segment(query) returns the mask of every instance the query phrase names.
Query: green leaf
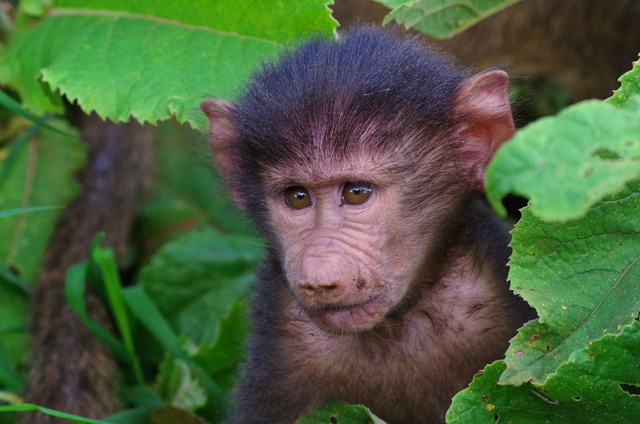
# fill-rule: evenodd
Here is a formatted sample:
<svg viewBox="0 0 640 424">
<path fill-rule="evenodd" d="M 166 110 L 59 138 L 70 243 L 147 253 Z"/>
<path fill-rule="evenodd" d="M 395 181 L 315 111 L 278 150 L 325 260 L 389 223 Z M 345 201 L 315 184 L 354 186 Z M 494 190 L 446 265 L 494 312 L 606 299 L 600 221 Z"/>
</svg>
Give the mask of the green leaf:
<svg viewBox="0 0 640 424">
<path fill-rule="evenodd" d="M 512 341 L 506 360 L 508 367 L 502 378 L 501 382 L 518 384 L 529 381 L 542 382 L 575 351 L 606 334 L 619 332 L 621 326 L 631 323 L 640 311 L 640 218 L 640 184 L 636 182 L 614 196 L 609 197 L 591 209 L 584 218 L 566 223 L 546 223 L 536 219 L 528 208 L 523 211 L 522 218 L 513 231 L 512 254 L 509 276 L 513 290 L 535 307 L 540 319 L 526 324 Z"/>
<path fill-rule="evenodd" d="M 217 337 L 210 343 L 201 344 L 194 353 L 194 358 L 203 369 L 225 390 L 230 390 L 236 381 L 240 368 L 240 364 L 244 362 L 245 356 L 245 341 L 248 335 L 248 324 L 246 316 L 247 302 L 235 302 L 229 316 L 218 319 L 216 323 Z"/>
<path fill-rule="evenodd" d="M 621 83 L 621 87 L 613 93 L 613 94 L 607 101 L 612 104 L 623 105 L 627 103 L 631 97 L 640 93 L 640 59 L 639 61 L 634 62 L 632 70 L 622 75 L 619 79 Z"/>
<path fill-rule="evenodd" d="M 551 375 L 544 385 L 523 384 L 519 387 L 499 385 L 498 379 L 505 366 L 502 360 L 486 367 L 482 373 L 475 377 L 469 388 L 456 395 L 447 414 L 447 423 L 470 423 L 525 422 L 529 424 L 576 423 L 594 424 L 607 423 L 635 423 L 640 415 L 640 397 L 636 396 L 640 384 L 640 342 L 640 323 L 634 321 L 632 325 L 624 327 L 619 334 L 605 335 L 588 347 L 577 351 Z"/>
<path fill-rule="evenodd" d="M 315 411 L 296 420 L 296 424 L 314 424 L 318 423 L 335 424 L 384 424 L 384 421 L 377 417 L 367 408 L 361 405 L 350 405 L 346 403 L 338 401 L 331 401 L 323 404 Z"/>
<path fill-rule="evenodd" d="M 80 188 L 74 177 L 86 160 L 86 146 L 76 137 L 70 137 L 44 130 L 15 155 L 0 184 L 0 211 L 41 207 L 55 205 L 64 205 L 71 201 L 79 192 Z M 0 220 L 0 259 L 3 266 L 15 270 L 22 279 L 34 281 L 42 258 L 55 225 L 62 212 L 61 208 L 37 213 L 22 214 Z M 8 157 L 6 148 L 0 150 L 0 167 L 8 166 Z M 56 126 L 63 128 L 65 132 L 72 132 L 71 128 L 57 123 Z"/>
<path fill-rule="evenodd" d="M 249 284 L 253 279 L 253 269 L 262 256 L 262 244 L 258 238 L 235 235 L 224 236 L 206 227 L 185 234 L 166 244 L 141 271 L 139 282 L 158 307 L 181 332 L 188 335 L 195 344 L 210 343 L 216 339 L 218 330 L 217 320 L 229 316 L 235 301 L 243 298 L 247 295 Z"/>
<path fill-rule="evenodd" d="M 117 121 L 128 121 L 131 116 L 142 122 L 155 122 L 175 115 L 180 122 L 187 122 L 199 130 L 205 130 L 209 125 L 198 104 L 207 96 L 231 98 L 235 96 L 242 82 L 260 61 L 274 56 L 283 46 L 292 44 L 299 35 L 315 33 L 331 35 L 337 24 L 330 15 L 326 0 L 263 2 L 248 0 L 195 1 L 186 3 L 178 0 L 155 1 L 147 0 L 132 2 L 124 0 L 60 0 L 55 2 L 40 22 L 24 24 L 11 40 L 0 65 L 0 81 L 17 90 L 26 106 L 38 112 L 62 110 L 59 99 L 51 93 L 57 92 L 76 102 L 86 111 L 94 110 L 101 116 Z"/>
<path fill-rule="evenodd" d="M 262 255 L 263 248 L 259 238 L 235 235 L 224 236 L 207 227 L 202 227 L 178 237 L 161 248 L 140 273 L 139 283 L 172 325 L 182 334 L 187 336 L 195 359 L 205 372 L 198 373 L 197 377 L 201 380 L 208 392 L 207 416 L 222 416 L 226 397 L 221 387 L 228 388 L 235 373 L 234 367 L 243 356 L 243 345 L 239 339 L 244 331 L 244 320 L 236 314 L 239 300 L 246 298 L 250 282 L 254 279 L 253 268 Z M 215 379 L 215 385 L 207 380 L 209 376 L 209 372 Z M 156 339 L 164 344 L 167 339 L 156 335 Z M 146 312 L 135 314 L 146 318 L 151 315 Z M 221 363 L 212 365 L 211 360 L 220 359 Z M 232 329 L 229 325 L 238 324 L 242 327 Z M 174 355 L 182 360 L 186 358 Z"/>
<path fill-rule="evenodd" d="M 566 220 L 583 216 L 590 207 L 605 196 L 621 189 L 627 182 L 640 176 L 640 96 L 636 96 L 623 108 L 596 101 L 587 101 L 565 109 L 556 117 L 541 119 L 518 132 L 514 139 L 501 148 L 488 168 L 487 179 L 487 195 L 495 209 L 505 213 L 500 201 L 508 192 L 530 198 L 531 212 L 546 220 Z"/>
<path fill-rule="evenodd" d="M 521 0 L 468 0 L 464 1 L 456 0 L 375 0 L 393 9 L 385 19 L 384 24 L 394 20 L 408 28 L 414 28 L 432 37 L 439 38 L 451 37 L 490 15 L 520 1 Z"/>
<path fill-rule="evenodd" d="M 503 361 L 497 361 L 487 366 L 474 377 L 469 387 L 454 396 L 452 404 L 446 414 L 446 423 L 451 424 L 461 424 L 472 423 L 477 424 L 503 422 L 509 422 L 508 418 L 504 418 L 500 413 L 509 408 L 515 411 L 528 411 L 529 415 L 524 422 L 534 424 L 538 417 L 548 417 L 543 411 L 536 410 L 533 406 L 539 406 L 539 399 L 533 393 L 534 389 L 532 384 L 528 383 L 518 387 L 497 384 L 500 376 L 506 367 Z"/>
</svg>

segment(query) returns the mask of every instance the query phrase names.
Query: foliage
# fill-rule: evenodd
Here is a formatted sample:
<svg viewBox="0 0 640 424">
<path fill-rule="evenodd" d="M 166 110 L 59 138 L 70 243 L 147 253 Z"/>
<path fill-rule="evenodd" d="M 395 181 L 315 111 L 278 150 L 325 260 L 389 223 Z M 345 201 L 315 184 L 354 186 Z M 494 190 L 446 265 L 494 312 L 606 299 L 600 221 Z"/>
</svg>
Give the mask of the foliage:
<svg viewBox="0 0 640 424">
<path fill-rule="evenodd" d="M 468 1 L 452 0 L 374 0 L 392 9 L 383 22 L 387 24 L 393 20 L 407 28 L 413 28 L 435 38 L 451 37 L 488 16 L 520 1 L 521 0 L 472 0 Z"/>
<path fill-rule="evenodd" d="M 197 106 L 207 96 L 234 98 L 251 69 L 308 34 L 330 36 L 336 27 L 324 0 L 257 2 L 246 0 L 195 1 L 55 0 L 22 0 L 12 36 L 0 55 L 0 80 L 6 92 L 0 92 L 2 134 L 0 141 L 0 400 L 11 401 L 23 390 L 26 372 L 26 309 L 30 290 L 58 215 L 79 191 L 73 176 L 85 161 L 86 152 L 74 129 L 62 120 L 35 114 L 64 112 L 64 97 L 106 118 L 122 122 L 132 118 L 154 123 L 171 117 L 205 133 L 206 119 Z M 505 360 L 487 366 L 467 389 L 456 396 L 447 416 L 448 422 L 603 422 L 636 421 L 640 413 L 638 362 L 640 349 L 638 262 L 639 204 L 640 66 L 637 62 L 608 103 L 585 102 L 525 128 L 499 152 L 490 168 L 487 182 L 488 196 L 497 209 L 506 193 L 516 193 L 532 198 L 512 236 L 511 286 L 538 310 L 539 318 L 526 325 L 513 340 Z M 254 268 L 262 253 L 262 245 L 240 213 L 225 198 L 219 178 L 209 172 L 205 136 L 172 122 L 159 124 L 155 149 L 158 170 L 153 193 L 141 209 L 137 234 L 139 271 L 124 289 L 109 250 L 93 244 L 92 260 L 71 269 L 67 288 L 68 302 L 118 356 L 125 374 L 123 396 L 128 408 L 107 419 L 113 423 L 196 423 L 221 421 L 243 355 L 242 342 L 246 334 L 245 310 Z M 517 0 L 377 0 L 394 9 L 387 18 L 436 36 L 449 36 Z M 83 313 L 85 279 L 102 287 L 117 323 L 120 340 L 108 334 Z M 364 407 L 330 402 L 298 422 L 381 422 Z M 37 405 L 0 406 L 0 411 L 33 410 Z M 0 423 L 11 422 L 11 416 L 0 413 Z M 98 421 L 60 415 L 83 423 Z"/>
<path fill-rule="evenodd" d="M 583 216 L 590 207 L 605 196 L 621 189 L 625 184 L 638 176 L 640 172 L 640 98 L 632 97 L 624 109 L 597 101 L 583 102 L 564 110 L 556 117 L 541 119 L 518 133 L 514 139 L 498 152 L 488 174 L 487 184 L 490 200 L 497 209 L 501 208 L 500 199 L 510 192 L 530 198 L 530 206 L 535 214 L 546 219 L 566 220 Z M 558 184 L 569 180 L 572 184 Z"/>
<path fill-rule="evenodd" d="M 332 401 L 324 404 L 314 412 L 299 418 L 295 424 L 331 423 L 340 424 L 384 424 L 384 422 L 377 417 L 367 408 L 361 405 L 355 406 L 350 405 L 337 401 Z"/>
<path fill-rule="evenodd" d="M 506 358 L 487 367 L 473 381 L 470 387 L 457 395 L 447 415 L 447 422 L 494 422 L 498 420 L 536 422 L 635 422 L 640 416 L 638 357 L 640 350 L 640 268 L 638 264 L 640 225 L 640 167 L 638 162 L 640 94 L 640 62 L 636 62 L 632 70 L 621 78 L 622 86 L 606 103 L 585 102 L 569 108 L 553 118 L 545 118 L 519 131 L 514 139 L 500 150 L 489 168 L 487 182 L 488 196 L 495 206 L 508 191 L 530 196 L 532 200 L 513 231 L 510 277 L 514 291 L 536 308 L 539 318 L 526 324 L 511 342 Z"/>
<path fill-rule="evenodd" d="M 486 367 L 481 375 L 474 380 L 469 388 L 456 396 L 448 415 L 448 423 L 525 422 L 530 424 L 557 422 L 601 423 L 606 422 L 635 422 L 640 415 L 640 403 L 637 398 L 637 389 L 640 385 L 640 371 L 636 365 L 640 360 L 640 323 L 634 321 L 631 325 L 623 327 L 617 334 L 608 334 L 587 347 L 575 351 L 557 369 L 542 386 L 526 382 L 518 387 L 498 385 L 498 381 L 504 369 L 504 362 L 498 361 Z"/>
<path fill-rule="evenodd" d="M 328 33 L 335 27 L 323 0 L 271 3 L 246 0 L 206 2 L 148 1 L 57 0 L 39 16 L 23 16 L 0 66 L 0 80 L 17 90 L 26 106 L 37 112 L 62 112 L 63 105 L 58 93 L 77 103 L 86 111 L 95 111 L 101 116 L 116 121 L 128 121 L 131 116 L 142 122 L 155 122 L 175 116 L 179 122 L 187 122 L 199 130 L 206 130 L 208 124 L 197 106 L 204 96 L 233 97 L 239 86 L 259 59 L 271 58 L 284 45 L 293 43 L 298 36 L 318 32 Z"/>
</svg>

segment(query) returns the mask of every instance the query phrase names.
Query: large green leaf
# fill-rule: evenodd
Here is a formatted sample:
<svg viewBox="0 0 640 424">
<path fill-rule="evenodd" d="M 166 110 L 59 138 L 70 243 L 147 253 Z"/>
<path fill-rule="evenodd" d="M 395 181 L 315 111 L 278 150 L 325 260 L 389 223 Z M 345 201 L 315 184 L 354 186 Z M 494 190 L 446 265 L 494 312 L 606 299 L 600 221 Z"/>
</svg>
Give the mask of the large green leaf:
<svg viewBox="0 0 640 424">
<path fill-rule="evenodd" d="M 80 187 L 73 177 L 86 161 L 86 147 L 78 138 L 62 135 L 56 132 L 45 130 L 10 155 L 9 149 L 17 147 L 15 143 L 0 150 L 0 168 L 4 168 L 0 182 L 0 211 L 5 210 L 57 205 L 64 206 L 78 194 Z M 25 280 L 34 281 L 43 255 L 55 224 L 63 209 L 59 208 L 32 212 L 0 219 L 0 258 L 4 266 L 14 270 Z M 72 129 L 59 123 L 55 125 L 69 133 L 73 133 Z"/>
<path fill-rule="evenodd" d="M 200 345 L 194 355 L 196 362 L 225 390 L 230 390 L 236 381 L 240 369 L 238 365 L 245 360 L 245 341 L 248 334 L 248 324 L 246 316 L 247 302 L 235 301 L 228 317 L 223 317 L 217 320 L 217 337 L 210 342 Z"/>
<path fill-rule="evenodd" d="M 173 326 L 181 334 L 186 336 L 185 343 L 196 361 L 215 381 L 216 390 L 202 413 L 207 416 L 219 416 L 221 399 L 224 395 L 219 388 L 228 389 L 235 378 L 238 363 L 244 358 L 243 336 L 247 335 L 243 304 L 248 294 L 249 284 L 253 279 L 253 269 L 262 256 L 263 246 L 257 237 L 234 235 L 223 236 L 210 227 L 202 226 L 165 244 L 141 272 L 139 283 Z M 199 378 L 206 378 L 203 373 Z"/>
<path fill-rule="evenodd" d="M 234 308 L 235 302 L 247 296 L 249 284 L 253 279 L 253 269 L 262 256 L 262 244 L 256 237 L 240 236 L 223 236 L 208 227 L 204 227 L 185 234 L 168 243 L 158 252 L 141 272 L 139 282 L 158 307 L 180 332 L 189 336 L 191 340 L 197 344 L 215 342 L 219 336 L 219 320 L 229 317 Z"/>
<path fill-rule="evenodd" d="M 605 199 L 596 206 L 582 219 L 560 224 L 546 223 L 535 218 L 528 209 L 523 210 L 523 215 L 513 232 L 513 254 L 510 263 L 510 277 L 513 289 L 535 307 L 540 319 L 526 324 L 512 341 L 506 360 L 508 368 L 502 377 L 503 382 L 519 384 L 528 381 L 541 382 L 575 351 L 584 347 L 604 334 L 618 332 L 621 326 L 631 323 L 640 312 L 640 221 L 640 184 L 634 183 L 615 195 Z"/>
<path fill-rule="evenodd" d="M 640 323 L 634 321 L 632 325 L 623 328 L 620 334 L 604 336 L 588 347 L 577 351 L 551 375 L 544 385 L 525 384 L 519 387 L 499 385 L 498 379 L 505 365 L 500 360 L 485 368 L 483 372 L 475 377 L 469 388 L 456 395 L 446 417 L 449 424 L 510 422 L 534 424 L 571 423 L 597 424 L 604 423 L 636 423 L 640 415 L 640 397 L 636 396 L 640 381 Z"/>
<path fill-rule="evenodd" d="M 394 20 L 408 28 L 414 28 L 432 37 L 438 38 L 451 37 L 488 16 L 520 1 L 521 0 L 468 0 L 464 1 L 456 0 L 374 0 L 393 9 L 385 19 L 384 23 Z"/>
<path fill-rule="evenodd" d="M 530 198 L 531 212 L 546 220 L 565 220 L 583 216 L 590 207 L 605 196 L 622 188 L 625 183 L 640 176 L 640 96 L 634 96 L 624 108 L 597 101 L 589 101 L 567 108 L 556 117 L 544 118 L 519 131 L 513 139 L 499 150 L 489 167 L 487 177 L 488 198 L 496 209 L 504 211 L 499 201 L 508 193 L 514 193 Z"/>
<path fill-rule="evenodd" d="M 298 36 L 314 33 L 331 34 L 337 25 L 326 6 L 328 0 L 261 2 L 246 0 L 192 1 L 167 0 L 160 2 L 152 0 L 131 1 L 57 0 L 38 23 L 29 22 L 18 29 L 0 63 L 0 80 L 16 89 L 20 94 L 25 105 L 38 112 L 61 110 L 59 99 L 50 92 L 59 92 L 77 103 L 86 111 L 96 110 L 99 115 L 118 121 L 127 121 L 132 116 L 141 121 L 155 122 L 175 115 L 180 122 L 187 122 L 197 129 L 207 129 L 206 119 L 199 109 L 199 103 L 208 96 L 231 98 L 237 93 L 239 86 L 259 61 L 273 57 L 283 46 L 292 44 Z"/>
</svg>

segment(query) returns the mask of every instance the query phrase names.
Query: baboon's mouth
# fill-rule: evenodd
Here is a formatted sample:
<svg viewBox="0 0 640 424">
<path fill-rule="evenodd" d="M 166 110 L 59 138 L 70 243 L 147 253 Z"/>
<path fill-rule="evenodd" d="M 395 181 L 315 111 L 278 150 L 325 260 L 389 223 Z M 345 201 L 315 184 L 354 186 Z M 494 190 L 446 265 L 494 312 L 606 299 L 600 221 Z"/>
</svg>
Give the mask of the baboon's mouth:
<svg viewBox="0 0 640 424">
<path fill-rule="evenodd" d="M 333 333 L 349 333 L 370 330 L 383 319 L 388 310 L 388 304 L 382 295 L 378 295 L 364 302 L 355 304 L 330 306 L 314 309 L 308 312 L 310 316 L 319 327 L 328 332 Z"/>
</svg>

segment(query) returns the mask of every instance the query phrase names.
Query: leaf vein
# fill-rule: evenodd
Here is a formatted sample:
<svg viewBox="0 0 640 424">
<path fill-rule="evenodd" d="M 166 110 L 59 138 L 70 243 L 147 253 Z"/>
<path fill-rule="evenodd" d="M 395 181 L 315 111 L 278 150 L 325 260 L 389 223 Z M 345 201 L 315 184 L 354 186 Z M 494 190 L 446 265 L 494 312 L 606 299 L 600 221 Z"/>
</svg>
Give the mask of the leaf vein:
<svg viewBox="0 0 640 424">
<path fill-rule="evenodd" d="M 207 32 L 223 36 L 237 37 L 242 39 L 262 42 L 274 45 L 281 44 L 273 40 L 229 31 L 225 31 L 205 26 L 189 24 L 175 20 L 163 18 L 156 16 L 120 11 L 116 11 L 93 9 L 71 8 L 57 8 L 50 11 L 48 16 L 53 17 L 71 16 L 102 17 L 117 19 L 125 18 L 142 20 L 146 21 L 155 22 L 161 25 L 167 25 L 190 30 Z"/>
</svg>

